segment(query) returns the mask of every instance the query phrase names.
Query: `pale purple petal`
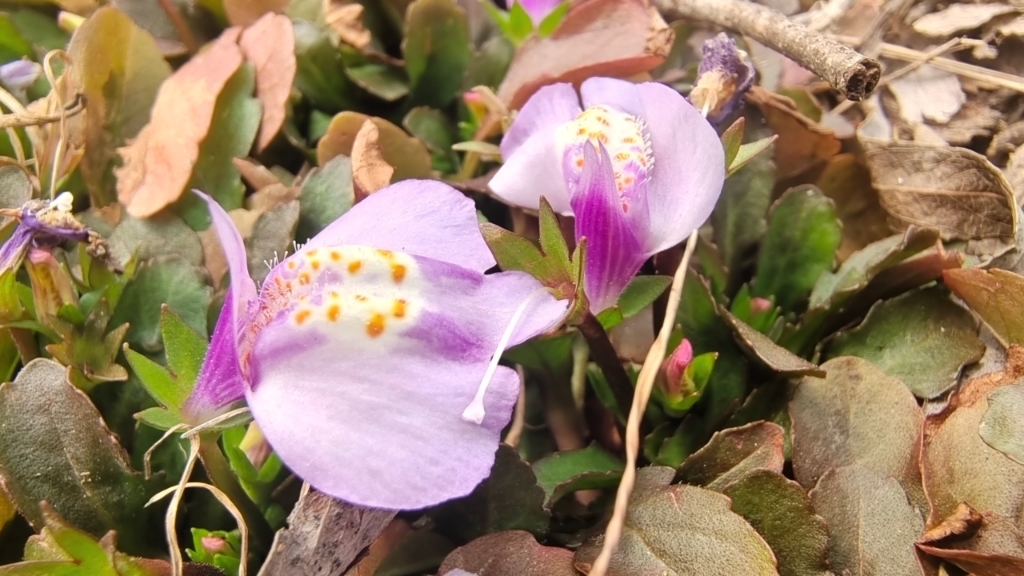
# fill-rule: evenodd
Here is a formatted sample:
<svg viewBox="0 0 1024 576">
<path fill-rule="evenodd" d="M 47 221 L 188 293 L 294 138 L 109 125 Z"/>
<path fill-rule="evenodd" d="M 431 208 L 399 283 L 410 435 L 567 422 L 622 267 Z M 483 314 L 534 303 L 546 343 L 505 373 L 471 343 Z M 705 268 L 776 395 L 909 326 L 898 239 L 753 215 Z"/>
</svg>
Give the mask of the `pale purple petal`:
<svg viewBox="0 0 1024 576">
<path fill-rule="evenodd" d="M 505 163 L 494 175 L 488 185 L 497 196 L 515 206 L 535 210 L 539 208 L 541 196 L 545 197 L 556 212 L 565 215 L 572 215 L 568 195 L 563 182 L 561 163 L 561 153 L 558 146 L 556 131 L 558 126 L 553 126 L 535 133 L 517 150 L 516 154 L 505 157 Z"/>
<path fill-rule="evenodd" d="M 234 308 L 233 293 L 230 289 L 225 298 L 220 316 L 216 325 L 208 351 L 193 391 L 182 408 L 183 413 L 191 424 L 199 424 L 218 414 L 223 408 L 243 398 L 245 394 L 245 385 L 238 354 L 238 338 L 237 331 L 233 329 L 233 321 L 231 312 Z"/>
<path fill-rule="evenodd" d="M 388 268 L 365 253 L 359 273 L 339 276 L 316 297 L 282 312 L 257 335 L 251 363 L 253 386 L 248 392 L 249 405 L 266 438 L 290 469 L 317 489 L 354 504 L 386 509 L 418 509 L 470 493 L 490 472 L 502 428 L 508 423 L 520 387 L 516 372 L 499 367 L 484 397 L 486 416 L 480 426 L 462 418 L 462 413 L 472 402 L 497 342 L 519 304 L 531 302 L 512 342 L 520 341 L 553 326 L 561 317 L 567 305 L 538 290 L 540 283 L 524 274 L 502 273 L 488 276 L 444 262 L 423 258 L 402 261 L 408 272 L 401 282 L 388 285 Z M 372 332 L 366 314 L 401 301 L 402 315 L 391 315 Z M 340 294 L 338 314 L 331 320 L 332 290 Z M 345 300 L 346 296 L 365 296 L 365 301 Z"/>
<path fill-rule="evenodd" d="M 27 251 L 33 239 L 34 232 L 28 228 L 19 224 L 15 229 L 13 233 L 4 243 L 0 250 L 0 275 L 18 267 Z"/>
<path fill-rule="evenodd" d="M 609 106 L 621 112 L 634 116 L 643 117 L 643 106 L 636 88 L 637 84 L 625 80 L 603 77 L 592 77 L 583 82 L 580 89 L 581 96 L 583 103 L 586 108 L 603 105 Z"/>
<path fill-rule="evenodd" d="M 622 292 L 640 268 L 646 258 L 623 210 L 616 188 L 610 160 L 603 148 L 598 152 L 588 143 L 583 143 L 584 165 L 578 178 L 566 178 L 570 190 L 572 206 L 575 215 L 576 239 L 587 238 L 587 249 L 584 278 L 584 288 L 589 299 L 591 311 L 598 313 L 614 305 Z"/>
<path fill-rule="evenodd" d="M 530 16 L 535 25 L 537 25 L 556 8 L 560 5 L 563 0 L 517 0 L 517 3 L 521 5 Z"/>
<path fill-rule="evenodd" d="M 481 235 L 473 201 L 444 183 L 430 180 L 405 180 L 378 191 L 360 202 L 307 243 L 306 247 L 312 248 L 350 244 L 368 246 L 437 259 L 482 272 L 495 264 L 492 254 Z"/>
<path fill-rule="evenodd" d="M 230 272 L 230 290 L 232 294 L 233 306 L 229 309 L 232 314 L 233 325 L 239 333 L 245 330 L 248 323 L 246 314 L 249 303 L 255 300 L 257 296 L 257 291 L 255 283 L 249 275 L 245 246 L 237 228 L 230 217 L 213 198 L 197 190 L 192 191 L 207 203 L 214 228 L 221 243 Z"/>
<path fill-rule="evenodd" d="M 642 241 L 644 251 L 649 255 L 678 244 L 709 217 L 720 195 L 725 177 L 724 149 L 715 130 L 692 105 L 671 88 L 657 83 L 644 83 L 637 86 L 651 140 L 655 160 L 648 189 L 648 203 L 650 214 L 650 226 Z"/>
<path fill-rule="evenodd" d="M 514 121 L 501 141 L 501 150 L 503 158 L 508 159 L 533 135 L 550 128 L 572 121 L 582 112 L 576 92 L 570 83 L 559 83 L 540 88 L 519 111 Z M 524 9 L 529 7 L 524 3 Z"/>
</svg>

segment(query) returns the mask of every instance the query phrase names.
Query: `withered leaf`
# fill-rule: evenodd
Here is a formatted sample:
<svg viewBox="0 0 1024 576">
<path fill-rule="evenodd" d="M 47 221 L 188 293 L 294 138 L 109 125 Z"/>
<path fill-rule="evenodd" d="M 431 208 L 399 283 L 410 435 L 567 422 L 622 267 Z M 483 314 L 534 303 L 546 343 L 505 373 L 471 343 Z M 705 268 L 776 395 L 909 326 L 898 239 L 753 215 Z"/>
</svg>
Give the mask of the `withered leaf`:
<svg viewBox="0 0 1024 576">
<path fill-rule="evenodd" d="M 1004 344 L 1024 345 L 1024 317 L 1020 314 L 1024 307 L 1024 277 L 1004 270 L 957 269 L 943 271 L 943 282 L 976 313 L 982 318 Z"/>
<path fill-rule="evenodd" d="M 356 136 L 353 145 L 351 157 L 353 176 L 357 197 L 364 197 L 389 185 L 395 170 L 385 159 L 380 145 L 380 131 L 372 121 L 366 119 Z"/>
<path fill-rule="evenodd" d="M 529 532 L 518 530 L 511 530 L 485 535 L 451 552 L 441 565 L 438 574 L 446 574 L 450 571 L 458 569 L 482 576 L 576 576 L 572 561 L 573 553 L 565 549 L 540 545 Z"/>
<path fill-rule="evenodd" d="M 361 50 L 371 43 L 371 33 L 365 27 L 363 23 L 364 6 L 356 2 L 351 2 L 344 0 L 323 0 L 323 12 L 325 22 L 338 36 L 342 42 Z"/>
<path fill-rule="evenodd" d="M 789 409 L 792 422 L 793 450 L 792 458 L 795 477 L 806 488 L 814 487 L 828 470 L 857 463 L 886 476 L 897 478 L 916 503 L 921 500 L 921 481 L 918 469 L 920 432 L 924 416 L 914 397 L 905 385 L 865 360 L 853 357 L 841 357 L 830 360 L 821 366 L 828 372 L 825 379 L 805 377 L 796 388 Z"/>
<path fill-rule="evenodd" d="M 830 534 L 828 555 L 831 568 L 838 574 L 856 574 L 864 576 L 922 576 L 914 550 L 914 544 L 922 532 L 924 522 L 895 478 L 891 478 L 860 464 L 828 470 L 809 494 L 816 511 L 827 523 Z"/>
<path fill-rule="evenodd" d="M 815 183 L 822 193 L 835 203 L 837 215 L 843 224 L 842 239 L 837 258 L 843 262 L 853 253 L 876 241 L 886 238 L 890 233 L 886 213 L 880 205 L 877 192 L 871 187 L 870 173 L 858 157 L 852 154 L 843 153 L 830 158 Z"/>
<path fill-rule="evenodd" d="M 179 198 L 190 180 L 199 152 L 199 148 L 210 127 L 219 94 L 229 80 L 243 63 L 243 56 L 236 43 L 239 31 L 230 28 L 206 50 L 188 61 L 161 86 L 151 113 L 151 120 L 140 132 L 137 138 L 119 151 L 125 164 L 116 170 L 118 199 L 127 207 L 128 213 L 137 218 L 153 215 Z"/>
<path fill-rule="evenodd" d="M 932 147 L 911 143 L 885 143 L 864 139 L 865 158 L 882 206 L 892 218 L 896 227 L 901 230 L 910 225 L 936 227 L 945 239 L 1014 238 L 1017 231 L 1017 213 L 1013 191 L 1003 174 L 984 157 L 968 149 L 951 147 Z"/>
<path fill-rule="evenodd" d="M 254 64 L 256 73 L 256 95 L 262 103 L 262 119 L 257 141 L 257 151 L 262 150 L 271 142 L 283 125 L 286 117 L 287 103 L 296 73 L 295 43 L 293 26 L 289 18 L 278 14 L 268 13 L 242 32 L 238 44 L 246 60 Z"/>
<path fill-rule="evenodd" d="M 152 35 L 134 24 L 128 16 L 112 7 L 104 7 L 95 12 L 76 32 L 67 48 L 73 64 L 69 69 L 75 84 L 87 99 L 82 134 L 85 155 L 80 167 L 94 205 L 98 206 L 112 202 L 111 193 L 115 187 L 112 170 L 117 147 L 124 145 L 126 139 L 135 137 L 150 118 L 150 111 L 162 82 L 172 73 Z"/>
<path fill-rule="evenodd" d="M 234 26 L 249 26 L 268 13 L 283 13 L 289 6 L 291 0 L 223 0 L 224 11 L 230 24 Z M 281 48 L 272 42 L 268 42 L 272 47 Z"/>
<path fill-rule="evenodd" d="M 391 183 L 406 179 L 430 177 L 433 169 L 429 152 L 423 143 L 417 139 L 408 135 L 404 130 L 382 118 L 373 118 L 357 112 L 346 111 L 338 114 L 331 121 L 324 136 L 320 140 L 317 146 L 318 165 L 323 166 L 336 156 L 353 156 L 356 137 L 366 121 L 370 121 L 378 130 L 378 144 L 385 161 L 395 168 L 391 179 Z"/>
<path fill-rule="evenodd" d="M 655 9 L 644 0 L 586 0 L 574 6 L 553 34 L 546 38 L 533 37 L 520 46 L 504 79 L 498 89 L 497 95 L 512 109 L 519 109 L 536 90 L 545 85 L 557 82 L 579 82 L 591 76 L 627 77 L 651 70 L 663 62 L 671 49 L 674 34 Z"/>
<path fill-rule="evenodd" d="M 799 174 L 830 159 L 838 154 L 841 148 L 841 143 L 832 130 L 812 120 L 800 112 L 793 100 L 785 96 L 771 92 L 754 85 L 746 96 L 747 100 L 759 108 L 772 131 L 780 137 L 775 141 L 774 156 L 777 180 L 782 180 Z"/>
<path fill-rule="evenodd" d="M 958 523 L 965 511 L 968 515 L 966 529 L 963 534 L 953 534 L 941 539 L 928 538 L 936 535 L 934 529 L 929 531 L 916 546 L 922 551 L 929 555 L 947 560 L 964 570 L 973 574 L 988 576 L 1015 576 L 1024 573 L 1024 538 L 1018 528 L 1008 519 L 989 512 L 979 513 L 965 504 L 961 504 L 954 515 L 946 519 L 940 527 Z"/>
<path fill-rule="evenodd" d="M 760 421 L 738 427 L 726 429 L 715 433 L 706 445 L 686 459 L 677 471 L 675 481 L 702 486 L 708 489 L 721 492 L 728 485 L 741 479 L 754 469 L 767 469 L 781 474 L 784 461 L 783 449 L 785 430 L 776 423 Z"/>
<path fill-rule="evenodd" d="M 277 532 L 271 551 L 259 574 L 263 576 L 275 576 L 281 574 L 301 574 L 305 576 L 341 576 L 360 552 L 372 543 L 394 518 L 397 512 L 357 507 L 312 490 L 305 483 L 299 501 L 288 518 L 288 527 Z"/>
</svg>

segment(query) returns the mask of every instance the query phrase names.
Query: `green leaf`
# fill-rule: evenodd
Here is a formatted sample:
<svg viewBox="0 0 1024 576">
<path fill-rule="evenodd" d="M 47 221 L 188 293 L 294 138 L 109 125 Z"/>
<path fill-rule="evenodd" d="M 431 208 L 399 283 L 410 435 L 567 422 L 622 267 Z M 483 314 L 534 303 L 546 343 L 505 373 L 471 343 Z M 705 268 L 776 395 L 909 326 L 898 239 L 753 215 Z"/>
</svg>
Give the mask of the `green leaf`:
<svg viewBox="0 0 1024 576">
<path fill-rule="evenodd" d="M 191 388 L 185 388 L 162 366 L 139 353 L 126 347 L 125 354 L 129 364 L 149 394 L 162 405 L 176 413 L 180 413 L 180 409 L 191 392 Z"/>
<path fill-rule="evenodd" d="M 343 156 L 336 156 L 320 167 L 313 169 L 303 182 L 299 198 L 299 219 L 296 234 L 296 240 L 305 241 L 314 236 L 350 209 L 354 202 L 354 191 L 350 158 Z"/>
<path fill-rule="evenodd" d="M 809 362 L 776 344 L 771 339 L 740 320 L 723 307 L 719 307 L 721 316 L 732 329 L 742 347 L 762 364 L 775 372 L 788 376 L 802 376 L 807 375 L 824 376 L 824 371 L 813 363 Z"/>
<path fill-rule="evenodd" d="M 525 530 L 536 535 L 547 533 L 550 516 L 544 505 L 546 499 L 544 490 L 537 484 L 537 479 L 529 464 L 523 461 L 513 448 L 502 443 L 498 449 L 491 475 L 468 496 L 449 502 L 434 510 L 431 514 L 439 526 L 444 526 L 453 532 L 452 536 L 464 542 L 483 535 L 504 530 Z"/>
<path fill-rule="evenodd" d="M 412 89 L 409 99 L 412 104 L 442 108 L 451 103 L 462 84 L 462 79 L 472 57 L 468 26 L 465 11 L 453 0 L 416 0 L 407 8 L 403 52 Z"/>
<path fill-rule="evenodd" d="M 732 510 L 745 518 L 769 545 L 776 557 L 780 576 L 832 576 L 828 569 L 827 555 L 829 538 L 828 529 L 823 519 L 816 514 L 809 498 L 800 485 L 771 470 L 754 470 L 738 481 L 726 487 L 724 493 L 732 502 Z"/>
<path fill-rule="evenodd" d="M 618 300 L 617 306 L 625 318 L 632 317 L 653 303 L 672 284 L 672 276 L 637 276 L 628 284 Z"/>
<path fill-rule="evenodd" d="M 0 14 L 0 62 L 6 63 L 26 57 L 32 57 L 33 51 L 31 43 L 26 40 L 11 20 L 10 14 Z"/>
<path fill-rule="evenodd" d="M 410 91 L 409 83 L 404 71 L 391 65 L 371 63 L 359 66 L 345 67 L 345 73 L 354 83 L 373 95 L 387 102 L 394 102 L 408 95 Z"/>
<path fill-rule="evenodd" d="M 102 418 L 86 395 L 68 384 L 65 367 L 51 360 L 37 359 L 25 366 L 14 382 L 0 385 L 0 421 L 4 422 L 0 436 L 0 473 L 6 494 L 35 528 L 40 530 L 46 523 L 40 502 L 45 500 L 72 524 L 99 538 L 110 530 L 117 530 L 124 548 L 131 551 L 143 551 L 147 534 L 145 504 L 147 497 L 141 475 L 130 468 L 127 455 L 104 424 Z"/>
<path fill-rule="evenodd" d="M 988 407 L 980 426 L 980 436 L 987 444 L 1020 464 L 1024 464 L 1024 420 L 1020 416 L 1024 411 L 1024 385 L 1020 383 L 1001 387 L 991 392 L 988 396 Z"/>
<path fill-rule="evenodd" d="M 534 463 L 533 470 L 537 478 L 537 482 L 545 492 L 545 507 L 549 509 L 564 496 L 570 493 L 581 490 L 609 488 L 617 485 L 623 471 L 623 463 L 617 458 L 595 443 L 586 448 L 557 452 Z"/>
<path fill-rule="evenodd" d="M 117 163 L 116 149 L 135 137 L 147 123 L 160 86 L 171 74 L 171 68 L 164 58 L 156 41 L 148 32 L 139 27 L 124 13 L 112 7 L 106 6 L 98 10 L 77 29 L 68 46 L 68 52 L 74 65 L 68 70 L 89 102 L 83 114 L 84 157 L 79 166 L 94 205 L 99 206 L 116 201 L 116 180 L 112 170 Z"/>
<path fill-rule="evenodd" d="M 726 180 L 722 192 L 712 215 L 714 241 L 719 250 L 723 263 L 728 271 L 727 293 L 732 294 L 747 277 L 756 257 L 756 247 L 761 241 L 767 229 L 766 217 L 771 203 L 772 190 L 774 186 L 774 163 L 768 155 L 756 158 L 748 165 Z"/>
<path fill-rule="evenodd" d="M 255 87 L 255 69 L 251 63 L 245 63 L 230 78 L 217 98 L 209 131 L 200 145 L 198 159 L 194 167 L 189 189 L 199 189 L 211 196 L 226 210 L 241 208 L 245 189 L 238 171 L 233 162 L 235 158 L 247 156 L 255 140 L 262 117 L 262 104 L 253 94 Z"/>
<path fill-rule="evenodd" d="M 568 13 L 571 3 L 567 0 L 562 2 L 543 19 L 537 27 L 538 34 L 542 37 L 550 36 L 565 18 Z"/>
<path fill-rule="evenodd" d="M 740 427 L 726 429 L 715 433 L 706 445 L 689 456 L 677 470 L 674 481 L 701 486 L 721 493 L 728 485 L 741 479 L 755 469 L 769 469 L 781 474 L 785 460 L 783 452 L 785 431 L 779 425 L 768 422 L 756 422 Z"/>
<path fill-rule="evenodd" d="M 137 219 L 124 212 L 120 221 L 108 238 L 108 244 L 116 260 L 122 263 L 134 259 L 141 262 L 157 256 L 176 255 L 197 266 L 202 265 L 204 257 L 202 244 L 197 234 L 178 216 L 167 210 L 148 218 Z"/>
<path fill-rule="evenodd" d="M 514 2 L 508 12 L 508 18 L 506 26 L 502 26 L 502 30 L 506 37 L 516 45 L 520 44 L 533 33 L 534 26 L 533 21 L 520 2 Z"/>
<path fill-rule="evenodd" d="M 402 124 L 412 135 L 421 140 L 432 153 L 448 155 L 452 154 L 451 148 L 455 141 L 457 133 L 456 128 L 445 114 L 436 109 L 422 106 L 411 109 L 403 120 Z"/>
<path fill-rule="evenodd" d="M 766 544 L 743 518 L 731 511 L 729 499 L 716 492 L 682 484 L 668 485 L 674 473 L 671 468 L 649 467 L 638 470 L 636 487 L 630 500 L 619 546 L 612 555 L 608 576 L 622 576 L 638 574 L 741 574 L 749 576 L 777 576 L 774 556 Z M 585 573 L 599 554 L 603 543 L 603 535 L 588 539 L 576 552 L 573 563 Z"/>
<path fill-rule="evenodd" d="M 789 190 L 780 197 L 771 208 L 767 233 L 762 244 L 752 291 L 755 296 L 766 297 L 775 296 L 776 303 L 786 311 L 795 311 L 809 295 L 819 277 L 824 273 L 832 270 L 836 252 L 841 240 L 841 227 L 832 202 L 812 186 L 800 186 Z"/>
<path fill-rule="evenodd" d="M 483 236 L 500 268 L 505 271 L 516 270 L 527 272 L 547 286 L 554 287 L 573 282 L 570 275 L 562 268 L 557 260 L 546 255 L 532 241 L 491 223 L 481 223 L 480 228 Z"/>
<path fill-rule="evenodd" d="M 467 90 L 477 86 L 486 86 L 496 89 L 500 84 L 510 66 L 513 57 L 515 53 L 515 47 L 506 37 L 499 35 L 495 35 L 484 43 L 468 65 L 462 87 Z"/>
<path fill-rule="evenodd" d="M 312 101 L 317 109 L 331 113 L 354 108 L 351 95 L 356 93 L 355 87 L 345 74 L 345 68 L 341 54 L 331 42 L 326 32 L 310 22 L 300 19 L 294 21 L 296 68 L 295 87 Z"/>
<path fill-rule="evenodd" d="M 982 358 L 986 347 L 979 337 L 977 322 L 970 313 L 951 301 L 943 288 L 935 287 L 908 293 L 893 299 L 877 303 L 859 326 L 836 336 L 827 349 L 825 357 L 856 356 L 870 361 L 888 374 L 901 380 L 918 397 L 929 399 L 937 397 L 956 384 L 962 368 Z"/>
<path fill-rule="evenodd" d="M 557 266 L 568 274 L 572 272 L 570 256 L 567 245 L 556 215 L 545 197 L 540 199 L 539 214 L 539 239 L 541 249 L 547 257 L 552 259 Z"/>
<path fill-rule="evenodd" d="M 741 116 L 721 134 L 721 139 L 725 154 L 725 166 L 731 166 L 737 156 L 740 147 L 743 143 L 746 119 Z"/>
<path fill-rule="evenodd" d="M 181 416 L 174 411 L 164 408 L 152 407 L 135 414 L 135 418 L 150 426 L 159 430 L 168 430 L 183 422 Z"/>
<path fill-rule="evenodd" d="M 190 393 L 196 382 L 207 352 L 208 342 L 205 336 L 188 325 L 181 317 L 168 307 L 164 306 L 161 310 L 161 330 L 168 366 L 181 387 Z"/>
<path fill-rule="evenodd" d="M 212 291 L 207 282 L 206 272 L 177 256 L 166 256 L 151 259 L 139 265 L 137 275 L 125 288 L 111 321 L 114 326 L 128 321 L 131 325 L 126 339 L 134 348 L 154 353 L 161 349 L 160 321 L 161 309 L 165 305 L 179 314 L 184 321 L 195 330 L 204 333 L 207 325 L 206 316 Z"/>
<path fill-rule="evenodd" d="M 773 135 L 754 142 L 742 144 L 737 151 L 727 171 L 727 176 L 734 174 L 745 165 L 759 155 L 769 150 L 777 138 L 777 135 Z"/>
</svg>

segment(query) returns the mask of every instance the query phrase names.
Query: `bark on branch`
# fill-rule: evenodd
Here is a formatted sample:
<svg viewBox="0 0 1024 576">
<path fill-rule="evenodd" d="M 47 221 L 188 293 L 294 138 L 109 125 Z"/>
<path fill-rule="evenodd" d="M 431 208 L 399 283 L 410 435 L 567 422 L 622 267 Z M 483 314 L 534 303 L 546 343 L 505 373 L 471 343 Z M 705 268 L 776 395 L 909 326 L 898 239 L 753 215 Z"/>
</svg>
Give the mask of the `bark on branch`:
<svg viewBox="0 0 1024 576">
<path fill-rule="evenodd" d="M 668 16 L 706 21 L 741 33 L 780 52 L 821 77 L 850 100 L 861 100 L 871 94 L 879 81 L 881 70 L 879 63 L 826 36 L 793 22 L 780 13 L 767 7 L 744 0 L 652 0 L 658 9 Z"/>
</svg>

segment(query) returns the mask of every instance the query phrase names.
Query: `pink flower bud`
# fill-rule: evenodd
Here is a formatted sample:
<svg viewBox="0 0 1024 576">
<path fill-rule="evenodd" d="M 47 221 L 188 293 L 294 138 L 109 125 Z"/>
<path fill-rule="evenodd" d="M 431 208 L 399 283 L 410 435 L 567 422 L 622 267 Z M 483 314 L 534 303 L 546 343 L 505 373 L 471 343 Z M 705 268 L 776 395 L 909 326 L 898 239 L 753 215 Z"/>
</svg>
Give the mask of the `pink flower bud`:
<svg viewBox="0 0 1024 576">
<path fill-rule="evenodd" d="M 751 314 L 759 314 L 771 310 L 772 304 L 770 300 L 763 298 L 759 297 L 755 297 L 751 299 Z"/>
<path fill-rule="evenodd" d="M 666 378 L 667 388 L 666 392 L 669 392 L 674 395 L 679 393 L 681 389 L 685 371 L 694 358 L 692 344 L 686 339 L 684 339 L 666 360 L 663 365 L 663 370 Z"/>
<path fill-rule="evenodd" d="M 201 538 L 201 544 L 205 552 L 213 555 L 216 554 L 230 552 L 231 550 L 230 544 L 224 539 L 216 536 L 205 536 Z"/>
</svg>

